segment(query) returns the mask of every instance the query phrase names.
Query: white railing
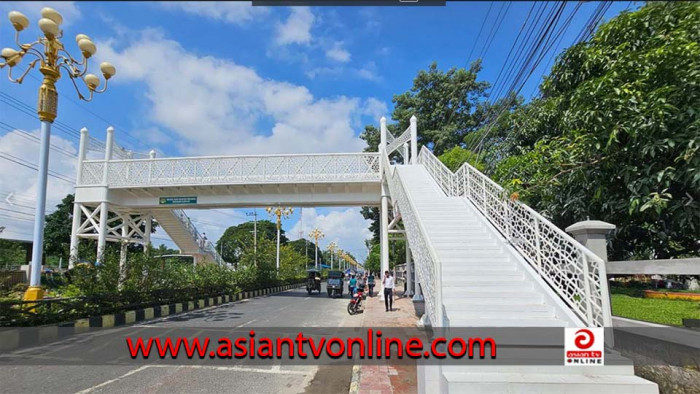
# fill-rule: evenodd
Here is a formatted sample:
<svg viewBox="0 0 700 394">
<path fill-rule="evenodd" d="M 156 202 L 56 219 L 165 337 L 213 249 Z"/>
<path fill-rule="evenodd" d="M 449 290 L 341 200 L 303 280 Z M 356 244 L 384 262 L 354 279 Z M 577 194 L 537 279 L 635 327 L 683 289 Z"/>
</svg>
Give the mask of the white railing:
<svg viewBox="0 0 700 394">
<path fill-rule="evenodd" d="M 399 137 L 393 138 L 393 134 L 391 140 L 392 141 L 387 141 L 388 145 L 386 150 L 388 155 L 389 155 L 404 144 L 410 141 L 411 137 L 411 129 L 409 126 Z M 387 132 L 387 137 L 391 134 Z"/>
<path fill-rule="evenodd" d="M 178 219 L 191 235 L 202 253 L 206 253 L 211 255 L 217 264 L 222 265 L 226 265 L 223 259 L 217 251 L 215 246 L 209 241 L 204 239 L 204 237 L 200 235 L 198 231 L 189 217 L 183 210 L 173 210 L 172 213 Z"/>
<path fill-rule="evenodd" d="M 394 209 L 400 212 L 416 268 L 416 274 L 418 281 L 421 285 L 426 307 L 426 311 L 433 327 L 444 327 L 444 313 L 442 299 L 442 284 L 441 266 L 436 253 L 429 242 L 425 238 L 427 234 L 416 214 L 415 208 L 408 195 L 400 178 L 395 172 L 395 168 L 390 165 L 388 155 L 383 151 L 382 156 L 382 164 L 384 175 L 387 181 Z"/>
<path fill-rule="evenodd" d="M 438 160 L 429 149 L 423 147 L 418 158 L 418 163 L 423 164 L 447 196 L 459 196 L 468 199 L 493 225 L 584 322 L 590 326 L 608 326 L 612 325 L 606 274 L 604 261 L 538 213 L 526 205 L 509 197 L 504 189 L 478 170 L 466 163 L 454 174 Z"/>
<path fill-rule="evenodd" d="M 379 153 L 364 153 L 338 154 L 331 154 L 277 155 L 172 158 L 126 160 L 111 160 L 107 162 L 107 173 L 106 182 L 109 187 L 127 187 L 216 184 L 282 183 L 329 182 L 359 182 L 380 180 Z M 82 169 L 78 186 L 104 185 L 104 160 L 87 160 L 82 162 Z"/>
</svg>

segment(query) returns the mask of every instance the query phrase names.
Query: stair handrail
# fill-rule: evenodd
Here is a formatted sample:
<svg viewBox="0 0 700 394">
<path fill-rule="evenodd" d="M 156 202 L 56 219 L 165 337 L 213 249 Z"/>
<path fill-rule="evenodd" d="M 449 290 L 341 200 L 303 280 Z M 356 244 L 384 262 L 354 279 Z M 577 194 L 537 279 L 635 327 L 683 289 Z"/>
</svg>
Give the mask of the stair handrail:
<svg viewBox="0 0 700 394">
<path fill-rule="evenodd" d="M 200 251 L 210 254 L 219 265 L 225 265 L 224 260 L 216 250 L 216 247 L 209 241 L 204 241 L 204 238 L 199 233 L 192 221 L 184 210 L 176 209 L 171 212 L 182 223 L 190 234 L 194 239 Z"/>
<path fill-rule="evenodd" d="M 516 199 L 510 197 L 502 187 L 468 163 L 464 163 L 456 172 L 450 171 L 427 147 L 423 146 L 418 157 L 418 163 L 425 167 L 447 196 L 462 197 L 470 201 L 552 288 L 577 316 L 589 326 L 612 326 L 612 322 L 605 264 L 603 260 L 530 207 Z"/>
<path fill-rule="evenodd" d="M 396 173 L 396 167 L 391 165 L 385 149 L 381 154 L 384 177 L 388 185 L 393 207 L 400 212 L 416 268 L 416 275 L 422 287 L 423 295 L 426 305 L 426 311 L 433 327 L 442 327 L 446 325 L 444 309 L 442 299 L 442 277 L 441 264 L 431 243 L 426 240 L 427 232 L 415 212 L 415 206 L 411 199 L 410 195 L 406 192 L 402 181 Z"/>
</svg>

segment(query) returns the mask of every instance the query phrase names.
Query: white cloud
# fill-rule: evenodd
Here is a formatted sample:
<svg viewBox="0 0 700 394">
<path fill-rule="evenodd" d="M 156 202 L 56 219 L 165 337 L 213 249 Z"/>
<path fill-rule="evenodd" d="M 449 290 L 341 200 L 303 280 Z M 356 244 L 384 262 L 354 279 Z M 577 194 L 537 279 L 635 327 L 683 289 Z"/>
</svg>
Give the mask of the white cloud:
<svg viewBox="0 0 700 394">
<path fill-rule="evenodd" d="M 295 7 L 291 9 L 291 13 L 288 19 L 285 22 L 277 24 L 275 41 L 278 45 L 299 44 L 308 44 L 312 41 L 311 28 L 315 19 L 314 15 L 308 7 Z"/>
<path fill-rule="evenodd" d="M 0 226 L 6 227 L 2 234 L 2 238 L 19 239 L 32 239 L 34 207 L 38 190 L 38 172 L 0 157 L 0 212 Z M 0 152 L 13 156 L 23 161 L 31 163 L 37 163 L 39 154 L 39 144 L 26 138 L 21 132 L 15 130 L 0 136 Z M 77 158 L 51 149 L 50 153 L 49 170 L 74 181 L 77 162 Z M 47 186 L 47 199 L 46 208 L 47 212 L 53 211 L 55 207 L 66 195 L 74 192 L 73 182 L 69 182 L 49 176 Z M 71 154 L 77 154 L 77 150 L 71 142 L 54 134 L 51 138 L 51 144 Z M 5 199 L 9 193 L 13 194 L 9 204 Z M 39 131 L 32 131 L 32 136 L 39 137 Z"/>
<path fill-rule="evenodd" d="M 343 48 L 343 42 L 336 42 L 333 46 L 326 51 L 326 57 L 335 61 L 345 63 L 350 61 L 351 55 L 347 50 Z"/>
<path fill-rule="evenodd" d="M 166 39 L 156 30 L 143 31 L 140 37 L 120 51 L 115 50 L 112 42 L 101 43 L 98 55 L 112 61 L 119 71 L 119 79 L 115 83 L 135 82 L 143 85 L 142 92 L 152 104 L 149 114 L 152 121 L 173 131 L 180 151 L 186 154 L 296 153 L 315 152 L 360 152 L 365 144 L 354 134 L 353 122 L 358 116 L 375 113 L 372 104 L 360 99 L 342 96 L 330 98 L 315 98 L 306 87 L 263 78 L 254 69 L 239 65 L 229 60 L 208 56 L 198 56 L 174 41 Z M 273 124 L 271 132 L 259 133 L 256 127 L 260 121 Z M 169 72 L 163 72 L 163 65 L 168 65 Z"/>
<path fill-rule="evenodd" d="M 37 21 L 41 18 L 41 9 L 45 7 L 51 7 L 58 11 L 63 16 L 63 23 L 60 27 L 64 28 L 78 21 L 82 16 L 76 2 L 70 1 L 46 1 L 42 2 L 28 1 L 23 1 L 19 2 L 0 2 L 0 12 L 2 12 L 4 17 L 10 10 L 16 10 L 25 14 L 30 21 L 31 28 L 35 28 L 39 31 L 36 25 Z"/>
<path fill-rule="evenodd" d="M 304 208 L 302 213 L 303 219 L 303 229 L 301 227 L 301 221 L 299 221 L 286 233 L 291 240 L 298 239 L 300 229 L 308 240 L 308 234 L 312 229 L 317 228 L 322 231 L 325 235 L 323 239 L 319 241 L 319 246 L 325 250 L 326 246 L 331 242 L 335 242 L 340 248 L 352 254 L 360 261 L 364 261 L 367 255 L 367 250 L 364 241 L 372 237 L 369 227 L 370 222 L 363 217 L 359 208 L 352 208 L 333 210 L 324 215 L 318 213 L 316 209 L 312 208 Z"/>
<path fill-rule="evenodd" d="M 348 76 L 353 76 L 357 78 L 368 80 L 374 82 L 379 82 L 383 79 L 377 74 L 376 65 L 374 62 L 370 62 L 361 68 L 357 68 L 341 66 L 335 67 L 319 67 L 309 70 L 305 73 L 311 80 L 321 76 L 331 77 L 336 79 L 345 78 Z"/>
<path fill-rule="evenodd" d="M 158 3 L 162 6 L 169 9 L 174 9 L 216 20 L 219 20 L 238 25 L 243 25 L 252 21 L 257 18 L 265 16 L 269 14 L 269 8 L 257 6 L 253 7 L 251 2 L 223 2 L 201 1 L 187 1 L 181 2 L 164 2 Z"/>
</svg>

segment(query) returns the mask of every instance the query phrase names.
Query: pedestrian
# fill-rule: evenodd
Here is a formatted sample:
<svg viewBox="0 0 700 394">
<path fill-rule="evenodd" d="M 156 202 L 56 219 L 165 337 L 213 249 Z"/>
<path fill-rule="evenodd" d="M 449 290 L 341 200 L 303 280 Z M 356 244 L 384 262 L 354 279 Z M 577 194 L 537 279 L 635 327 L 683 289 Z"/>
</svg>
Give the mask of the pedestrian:
<svg viewBox="0 0 700 394">
<path fill-rule="evenodd" d="M 373 292 L 375 285 L 375 278 L 373 273 L 371 272 L 370 272 L 367 280 L 369 288 L 369 296 L 371 297 L 373 296 Z"/>
<path fill-rule="evenodd" d="M 407 275 L 407 271 L 405 270 L 403 271 L 404 285 L 404 296 L 406 296 L 407 288 L 408 279 Z"/>
<path fill-rule="evenodd" d="M 206 245 L 207 241 L 206 233 L 203 233 L 202 235 L 201 244 L 201 248 L 204 249 Z"/>
<path fill-rule="evenodd" d="M 355 290 L 357 286 L 357 280 L 355 277 L 355 275 L 352 275 L 352 277 L 349 282 L 350 298 L 353 298 Z"/>
<path fill-rule="evenodd" d="M 386 311 L 393 311 L 393 300 L 394 278 L 389 271 L 385 271 L 385 275 L 383 279 L 382 283 L 384 287 L 385 307 Z"/>
</svg>

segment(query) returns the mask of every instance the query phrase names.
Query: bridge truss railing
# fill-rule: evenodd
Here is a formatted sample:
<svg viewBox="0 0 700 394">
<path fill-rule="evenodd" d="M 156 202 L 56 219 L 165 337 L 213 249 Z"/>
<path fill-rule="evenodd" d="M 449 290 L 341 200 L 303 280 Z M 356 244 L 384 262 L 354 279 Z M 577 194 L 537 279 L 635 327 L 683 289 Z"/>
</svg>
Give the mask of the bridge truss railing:
<svg viewBox="0 0 700 394">
<path fill-rule="evenodd" d="M 395 173 L 396 168 L 391 165 L 385 150 L 382 154 L 382 165 L 385 178 L 387 182 L 395 214 L 399 213 L 403 222 L 416 269 L 416 276 L 422 288 L 422 292 L 426 306 L 425 310 L 433 327 L 444 327 L 444 313 L 442 299 L 442 284 L 441 266 L 436 253 L 431 244 L 425 238 L 427 234 L 420 221 L 412 203 L 399 176 Z"/>
<path fill-rule="evenodd" d="M 106 182 L 109 187 L 144 187 L 155 186 L 270 183 L 283 183 L 377 181 L 380 177 L 378 153 L 334 153 L 329 154 L 276 155 L 260 156 L 240 156 L 161 158 L 125 160 L 83 160 L 78 185 L 83 186 L 97 185 L 104 186 L 105 179 L 104 174 L 106 165 Z"/>
<path fill-rule="evenodd" d="M 463 197 L 470 201 L 510 243 L 517 251 L 570 307 L 577 316 L 589 326 L 612 326 L 605 262 L 548 220 L 528 206 L 510 197 L 502 187 L 472 166 L 465 162 L 454 174 L 425 146 L 421 149 L 417 163 L 424 165 L 446 195 Z"/>
<path fill-rule="evenodd" d="M 177 209 L 172 211 L 173 215 L 178 219 L 187 230 L 196 242 L 202 253 L 206 253 L 211 255 L 216 263 L 220 265 L 224 265 L 226 264 L 222 257 L 218 252 L 214 244 L 203 237 L 196 228 L 189 216 L 182 210 Z"/>
</svg>

